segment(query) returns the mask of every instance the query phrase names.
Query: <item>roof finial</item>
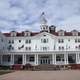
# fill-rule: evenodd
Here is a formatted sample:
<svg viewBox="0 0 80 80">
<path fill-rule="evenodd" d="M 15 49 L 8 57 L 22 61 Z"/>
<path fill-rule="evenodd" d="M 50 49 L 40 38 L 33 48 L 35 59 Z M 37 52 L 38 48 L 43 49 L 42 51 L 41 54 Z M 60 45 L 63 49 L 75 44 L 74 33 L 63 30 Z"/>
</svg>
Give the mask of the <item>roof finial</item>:
<svg viewBox="0 0 80 80">
<path fill-rule="evenodd" d="M 44 11 L 43 13 L 42 11 L 42 15 L 45 15 Z"/>
<path fill-rule="evenodd" d="M 46 17 L 45 19 L 45 14 L 46 13 L 42 12 L 41 17 L 41 24 L 46 24 L 47 22 Z"/>
</svg>

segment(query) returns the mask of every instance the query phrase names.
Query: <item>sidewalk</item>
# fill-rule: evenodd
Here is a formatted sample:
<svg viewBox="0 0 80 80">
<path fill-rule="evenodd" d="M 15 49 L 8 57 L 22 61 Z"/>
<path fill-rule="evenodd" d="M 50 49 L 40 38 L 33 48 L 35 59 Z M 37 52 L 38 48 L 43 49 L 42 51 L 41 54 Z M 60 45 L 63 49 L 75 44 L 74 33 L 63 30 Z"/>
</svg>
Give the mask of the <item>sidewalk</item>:
<svg viewBox="0 0 80 80">
<path fill-rule="evenodd" d="M 3 75 L 0 76 L 0 80 L 80 80 L 80 71 L 78 70 L 62 70 L 58 71 L 16 71 L 12 73 L 10 73 Z"/>
</svg>

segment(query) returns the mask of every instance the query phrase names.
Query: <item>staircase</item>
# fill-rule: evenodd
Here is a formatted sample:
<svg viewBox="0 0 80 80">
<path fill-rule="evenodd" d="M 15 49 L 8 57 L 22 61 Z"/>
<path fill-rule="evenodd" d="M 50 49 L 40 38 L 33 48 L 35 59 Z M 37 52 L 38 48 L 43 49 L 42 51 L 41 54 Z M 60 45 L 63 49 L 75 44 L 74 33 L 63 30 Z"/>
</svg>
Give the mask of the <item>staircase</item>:
<svg viewBox="0 0 80 80">
<path fill-rule="evenodd" d="M 42 65 L 35 66 L 35 70 L 56 70 L 57 69 L 55 65 L 47 64 L 40 64 Z"/>
</svg>

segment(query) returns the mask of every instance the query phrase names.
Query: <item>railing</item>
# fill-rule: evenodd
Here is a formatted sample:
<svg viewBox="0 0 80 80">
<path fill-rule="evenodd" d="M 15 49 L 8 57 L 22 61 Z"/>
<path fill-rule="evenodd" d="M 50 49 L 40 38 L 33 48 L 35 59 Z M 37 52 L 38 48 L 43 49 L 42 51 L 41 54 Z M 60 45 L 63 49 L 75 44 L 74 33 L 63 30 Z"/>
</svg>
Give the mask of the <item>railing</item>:
<svg viewBox="0 0 80 80">
<path fill-rule="evenodd" d="M 30 50 L 26 51 L 27 50 L 9 50 L 11 51 L 7 50 L 3 50 L 3 52 L 1 49 L 0 53 L 4 53 L 17 52 L 21 52 L 19 53 L 24 52 L 45 52 L 43 53 L 48 52 L 66 52 L 73 51 L 71 52 L 76 51 L 74 52 L 79 51 L 80 51 L 80 50 L 73 50 L 75 49 L 71 50 L 65 50 L 67 49 L 63 50 L 37 50 L 33 49 L 33 50 L 28 51 Z"/>
</svg>

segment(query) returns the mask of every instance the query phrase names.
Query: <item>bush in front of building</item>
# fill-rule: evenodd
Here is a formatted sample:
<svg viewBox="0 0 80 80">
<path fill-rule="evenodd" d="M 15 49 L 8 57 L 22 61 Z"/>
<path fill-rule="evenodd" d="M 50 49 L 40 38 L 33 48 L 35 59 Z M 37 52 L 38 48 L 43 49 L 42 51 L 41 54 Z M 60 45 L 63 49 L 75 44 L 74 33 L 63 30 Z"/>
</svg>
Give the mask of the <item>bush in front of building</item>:
<svg viewBox="0 0 80 80">
<path fill-rule="evenodd" d="M 9 70 L 10 68 L 10 66 L 0 65 L 0 70 Z"/>
<path fill-rule="evenodd" d="M 33 67 L 32 65 L 28 63 L 29 64 L 25 64 L 23 67 L 24 70 L 33 70 L 34 69 L 34 65 Z"/>
</svg>

